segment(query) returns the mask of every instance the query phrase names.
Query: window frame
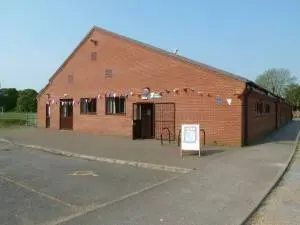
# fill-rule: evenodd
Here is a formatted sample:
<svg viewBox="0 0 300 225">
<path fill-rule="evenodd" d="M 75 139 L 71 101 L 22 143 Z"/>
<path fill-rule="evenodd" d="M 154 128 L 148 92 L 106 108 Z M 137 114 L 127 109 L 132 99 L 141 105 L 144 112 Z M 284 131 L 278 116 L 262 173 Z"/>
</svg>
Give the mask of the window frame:
<svg viewBox="0 0 300 225">
<path fill-rule="evenodd" d="M 73 74 L 69 74 L 67 80 L 69 84 L 73 84 L 74 82 L 74 75 Z"/>
<path fill-rule="evenodd" d="M 60 117 L 62 118 L 66 118 L 73 117 L 73 101 L 70 99 L 60 99 Z"/>
<path fill-rule="evenodd" d="M 271 110 L 270 108 L 270 104 L 266 103 L 264 105 L 264 113 L 266 114 L 270 114 Z"/>
<path fill-rule="evenodd" d="M 106 96 L 105 99 L 105 115 L 119 115 L 123 116 L 126 115 L 126 97 L 124 96 L 115 96 L 117 97 Z M 118 98 L 118 106 L 117 108 L 116 101 Z M 122 112 L 121 113 L 120 109 L 123 108 Z M 123 107 L 121 107 L 121 106 L 123 102 Z M 111 104 L 112 104 L 112 106 L 108 105 Z M 116 112 L 111 112 L 114 111 Z M 118 111 L 120 112 L 117 112 Z"/>
<path fill-rule="evenodd" d="M 259 116 L 263 114 L 264 110 L 263 102 L 262 101 L 258 101 L 257 103 L 256 101 L 255 107 L 255 111 L 257 116 Z"/>
<path fill-rule="evenodd" d="M 80 98 L 80 114 L 83 115 L 96 115 L 97 113 L 97 98 Z M 93 111 L 92 112 L 90 108 L 89 107 L 89 103 L 93 102 L 94 101 L 94 106 L 95 107 L 91 106 L 90 107 L 95 110 Z M 85 107 L 85 110 L 83 110 L 83 107 Z M 87 102 L 90 100 L 92 102 Z M 85 106 L 82 105 L 84 104 Z"/>
<path fill-rule="evenodd" d="M 90 53 L 90 60 L 93 61 L 97 61 L 98 56 L 98 52 L 96 51 L 94 51 Z"/>
<path fill-rule="evenodd" d="M 113 74 L 113 73 L 112 69 L 105 69 L 104 74 L 105 78 L 112 78 Z"/>
</svg>

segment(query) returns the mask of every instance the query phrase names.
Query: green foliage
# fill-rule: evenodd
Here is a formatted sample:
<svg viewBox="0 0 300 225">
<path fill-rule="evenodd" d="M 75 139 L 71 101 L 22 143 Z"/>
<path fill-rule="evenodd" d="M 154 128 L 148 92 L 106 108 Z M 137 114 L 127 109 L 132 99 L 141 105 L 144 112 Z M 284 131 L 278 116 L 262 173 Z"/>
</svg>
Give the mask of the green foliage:
<svg viewBox="0 0 300 225">
<path fill-rule="evenodd" d="M 38 93 L 35 90 L 31 89 L 27 89 L 18 91 L 14 88 L 2 88 L 4 89 L 0 89 L 0 107 L 3 108 L 4 112 L 11 112 L 16 110 L 19 112 L 36 112 L 37 110 L 37 102 L 36 98 Z"/>
<path fill-rule="evenodd" d="M 15 126 L 22 126 L 26 124 L 26 120 L 22 119 L 0 119 L 0 128 L 5 128 Z"/>
<path fill-rule="evenodd" d="M 296 110 L 300 110 L 300 85 L 298 84 L 292 84 L 287 87 L 285 93 L 286 91 L 286 99 L 289 103 L 293 105 L 293 109 Z"/>
<path fill-rule="evenodd" d="M 18 91 L 14 88 L 3 88 L 5 89 L 0 89 L 0 107 L 3 107 L 4 111 L 11 111 L 15 110 L 17 101 L 19 95 Z"/>
<path fill-rule="evenodd" d="M 38 93 L 35 90 L 31 89 L 24 89 L 26 90 L 19 91 L 19 96 L 17 100 L 17 106 L 16 108 L 18 112 L 36 112 L 37 110 L 37 100 L 36 98 Z"/>
<path fill-rule="evenodd" d="M 296 81 L 296 77 L 292 75 L 290 71 L 286 69 L 280 69 L 272 68 L 274 69 L 269 69 L 265 71 L 265 72 L 258 76 L 255 82 L 259 85 L 263 87 L 273 93 L 279 96 L 284 97 L 286 96 L 286 89 Z"/>
</svg>

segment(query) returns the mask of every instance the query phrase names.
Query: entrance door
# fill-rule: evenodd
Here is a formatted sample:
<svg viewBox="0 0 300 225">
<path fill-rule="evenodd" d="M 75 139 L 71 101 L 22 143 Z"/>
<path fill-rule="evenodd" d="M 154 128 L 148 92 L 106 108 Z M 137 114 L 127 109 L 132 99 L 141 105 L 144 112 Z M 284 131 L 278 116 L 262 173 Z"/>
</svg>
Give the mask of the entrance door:
<svg viewBox="0 0 300 225">
<path fill-rule="evenodd" d="M 134 103 L 133 106 L 133 133 L 132 135 L 133 139 L 150 139 L 154 138 L 154 104 L 150 103 Z"/>
<path fill-rule="evenodd" d="M 46 104 L 46 128 L 49 128 L 50 126 L 50 104 Z"/>
<path fill-rule="evenodd" d="M 154 117 L 154 104 L 150 104 L 152 103 L 148 104 L 142 104 L 141 107 L 141 134 L 142 138 L 146 139 L 150 139 L 154 138 Z"/>
<path fill-rule="evenodd" d="M 137 139 L 141 138 L 141 104 L 133 103 L 133 112 L 132 133 L 132 137 L 133 139 Z"/>
<path fill-rule="evenodd" d="M 61 99 L 60 102 L 60 129 L 68 130 L 72 130 L 73 128 L 73 99 Z"/>
</svg>

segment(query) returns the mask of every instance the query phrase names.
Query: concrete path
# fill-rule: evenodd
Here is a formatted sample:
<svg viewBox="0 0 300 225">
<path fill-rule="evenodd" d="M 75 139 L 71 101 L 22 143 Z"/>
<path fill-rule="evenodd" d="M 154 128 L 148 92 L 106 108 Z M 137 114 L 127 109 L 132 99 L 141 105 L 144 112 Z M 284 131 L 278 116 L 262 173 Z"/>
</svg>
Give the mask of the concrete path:
<svg viewBox="0 0 300 225">
<path fill-rule="evenodd" d="M 299 225 L 300 223 L 300 173 L 300 145 L 298 145 L 298 149 L 295 155 L 291 165 L 287 172 L 284 176 L 282 180 L 279 184 L 262 204 L 258 211 L 252 216 L 246 224 L 249 225 L 262 225 L 269 224 L 292 225 Z"/>
<path fill-rule="evenodd" d="M 189 164 L 194 163 L 197 169 L 164 184 L 135 196 L 105 207 L 91 210 L 88 214 L 82 215 L 75 214 L 61 219 L 61 224 L 100 224 L 111 225 L 120 224 L 124 225 L 145 224 L 192 225 L 221 224 L 241 224 L 258 205 L 281 176 L 285 170 L 295 150 L 295 140 L 300 127 L 299 121 L 293 121 L 277 132 L 271 135 L 263 142 L 257 145 L 242 149 L 230 150 L 204 157 L 197 161 L 192 158 L 181 160 L 175 147 L 157 148 L 149 142 L 135 142 L 137 149 L 131 149 L 129 141 L 111 138 L 107 138 L 82 134 L 74 134 L 67 132 L 57 132 L 41 130 L 7 130 L 0 131 L 0 137 L 20 143 L 39 145 L 61 149 L 67 151 L 105 157 L 113 155 L 123 160 L 155 162 L 174 166 L 175 165 L 190 168 Z"/>
</svg>

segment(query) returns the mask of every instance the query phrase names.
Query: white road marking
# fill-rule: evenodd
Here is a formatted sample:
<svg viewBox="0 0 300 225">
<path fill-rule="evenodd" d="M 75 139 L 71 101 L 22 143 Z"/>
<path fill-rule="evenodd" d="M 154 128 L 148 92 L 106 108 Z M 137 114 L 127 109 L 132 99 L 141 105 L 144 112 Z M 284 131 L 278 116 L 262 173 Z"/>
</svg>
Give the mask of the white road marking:
<svg viewBox="0 0 300 225">
<path fill-rule="evenodd" d="M 0 179 L 2 179 L 6 181 L 16 185 L 25 189 L 29 191 L 39 195 L 50 200 L 57 202 L 74 209 L 75 211 L 77 208 L 77 206 L 76 206 L 64 201 L 57 198 L 44 193 L 38 191 L 33 188 L 21 183 L 10 178 L 6 176 L 0 175 Z"/>
<path fill-rule="evenodd" d="M 101 204 L 93 204 L 84 208 L 78 212 L 71 215 L 70 216 L 62 217 L 54 221 L 49 221 L 42 224 L 40 225 L 57 225 L 71 220 L 84 215 L 91 212 L 108 206 L 127 199 L 133 197 L 156 187 L 164 184 L 185 175 L 186 174 L 178 174 L 174 176 L 157 183 L 152 185 L 150 185 L 144 188 L 133 192 L 111 201 L 106 202 Z"/>
<path fill-rule="evenodd" d="M 69 174 L 69 175 L 74 176 L 97 176 L 99 175 L 92 171 L 76 171 L 74 172 Z"/>
<path fill-rule="evenodd" d="M 54 154 L 66 156 L 70 157 L 74 157 L 84 159 L 96 161 L 122 165 L 129 165 L 131 166 L 144 168 L 148 169 L 159 170 L 167 172 L 181 173 L 183 174 L 188 173 L 192 171 L 192 169 L 172 166 L 164 165 L 149 163 L 135 161 L 131 161 L 118 159 L 103 157 L 99 157 L 86 155 L 75 153 L 65 151 L 58 149 L 54 149 L 46 147 L 34 145 L 30 145 L 19 143 L 14 142 L 13 144 L 17 146 L 34 149 L 37 150 L 48 152 Z M 12 143 L 12 142 L 6 139 L 0 138 L 0 141 L 8 143 Z"/>
</svg>

